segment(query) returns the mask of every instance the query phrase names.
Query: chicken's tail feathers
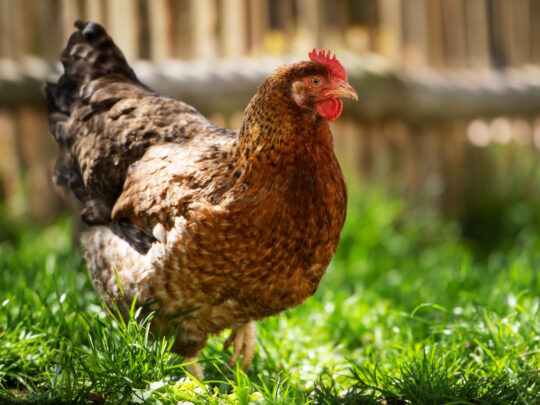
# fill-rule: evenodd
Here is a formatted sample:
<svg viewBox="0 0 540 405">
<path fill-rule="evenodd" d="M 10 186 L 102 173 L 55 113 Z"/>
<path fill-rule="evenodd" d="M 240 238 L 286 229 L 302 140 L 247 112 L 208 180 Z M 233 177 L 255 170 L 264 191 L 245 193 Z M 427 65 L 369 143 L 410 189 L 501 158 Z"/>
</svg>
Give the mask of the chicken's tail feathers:
<svg viewBox="0 0 540 405">
<path fill-rule="evenodd" d="M 64 155 L 59 158 L 54 170 L 53 180 L 56 184 L 71 191 L 75 197 L 83 203 L 85 208 L 81 214 L 86 223 L 108 223 L 111 209 L 105 210 L 99 202 L 95 204 L 86 190 L 79 166 L 71 156 L 70 149 L 74 141 L 74 135 L 70 118 L 78 103 L 84 103 L 92 100 L 92 95 L 102 87 L 98 85 L 98 81 L 105 80 L 110 77 L 116 82 L 123 82 L 135 83 L 142 86 L 120 50 L 106 32 L 102 26 L 96 23 L 76 21 L 75 25 L 77 29 L 69 38 L 66 45 L 61 54 L 61 61 L 65 70 L 57 82 L 47 82 L 45 86 L 45 92 L 49 113 L 49 121 L 50 131 L 56 142 L 62 147 Z"/>
<path fill-rule="evenodd" d="M 93 93 L 91 82 L 101 77 L 113 75 L 115 81 L 124 81 L 140 83 L 134 72 L 128 64 L 123 54 L 102 26 L 96 23 L 77 21 L 74 26 L 78 29 L 69 38 L 66 46 L 61 53 L 61 61 L 65 70 L 57 83 L 47 82 L 45 89 L 50 114 L 58 113 L 69 117 L 73 103 L 79 98 L 89 97 Z"/>
<path fill-rule="evenodd" d="M 139 82 L 134 72 L 128 64 L 122 52 L 116 45 L 112 39 L 101 25 L 93 22 L 87 22 L 77 21 L 74 26 L 79 30 L 72 34 L 68 40 L 67 44 L 61 54 L 61 61 L 65 70 L 65 74 L 71 77 L 78 83 L 91 81 L 102 76 L 113 74 L 119 76 L 114 80 L 120 80 L 122 79 L 139 83 Z"/>
</svg>

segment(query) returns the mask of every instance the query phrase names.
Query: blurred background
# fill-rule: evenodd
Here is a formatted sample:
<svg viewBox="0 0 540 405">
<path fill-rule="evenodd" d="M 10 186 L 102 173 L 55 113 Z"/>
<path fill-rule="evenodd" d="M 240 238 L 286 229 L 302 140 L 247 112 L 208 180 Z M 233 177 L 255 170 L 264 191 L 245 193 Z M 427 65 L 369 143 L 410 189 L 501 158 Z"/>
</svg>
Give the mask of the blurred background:
<svg viewBox="0 0 540 405">
<path fill-rule="evenodd" d="M 0 200 L 2 224 L 30 220 L 37 224 L 49 223 L 66 210 L 66 203 L 54 190 L 50 180 L 57 149 L 48 132 L 47 116 L 42 90 L 44 81 L 60 74 L 59 54 L 77 19 L 98 21 L 106 27 L 142 80 L 161 92 L 187 101 L 221 125 L 236 128 L 241 124 L 242 112 L 258 84 L 280 64 L 303 59 L 313 47 L 332 49 L 343 63 L 361 99 L 356 105 L 347 101 L 343 115 L 333 126 L 337 151 L 348 177 L 352 207 L 373 189 L 400 200 L 399 218 L 414 215 L 429 219 L 432 212 L 453 222 L 457 234 L 484 251 L 500 245 L 518 243 L 524 233 L 536 233 L 540 226 L 540 1 L 536 0 L 273 0 L 0 0 Z"/>
</svg>

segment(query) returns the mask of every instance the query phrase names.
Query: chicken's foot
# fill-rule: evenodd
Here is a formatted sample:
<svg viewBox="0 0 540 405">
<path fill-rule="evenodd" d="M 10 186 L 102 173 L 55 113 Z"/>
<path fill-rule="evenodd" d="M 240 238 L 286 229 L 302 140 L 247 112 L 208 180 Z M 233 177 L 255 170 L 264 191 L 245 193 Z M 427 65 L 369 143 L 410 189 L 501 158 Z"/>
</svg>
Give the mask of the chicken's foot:
<svg viewBox="0 0 540 405">
<path fill-rule="evenodd" d="M 233 345 L 233 354 L 229 361 L 229 365 L 233 366 L 237 361 L 242 353 L 243 355 L 241 366 L 244 370 L 249 366 L 253 359 L 255 351 L 256 341 L 256 330 L 254 322 L 251 321 L 233 330 L 224 344 L 224 350 Z"/>
</svg>

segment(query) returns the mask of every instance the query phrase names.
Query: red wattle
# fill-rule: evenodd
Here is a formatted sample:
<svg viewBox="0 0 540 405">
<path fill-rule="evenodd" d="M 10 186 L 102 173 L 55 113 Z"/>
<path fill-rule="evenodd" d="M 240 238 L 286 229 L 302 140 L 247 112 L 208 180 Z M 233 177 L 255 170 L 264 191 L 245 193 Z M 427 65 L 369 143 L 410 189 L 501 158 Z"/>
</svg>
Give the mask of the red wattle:
<svg viewBox="0 0 540 405">
<path fill-rule="evenodd" d="M 318 114 L 329 121 L 333 121 L 337 119 L 340 115 L 342 111 L 343 105 L 341 99 L 332 98 L 328 100 L 321 103 L 317 105 L 317 110 Z"/>
</svg>

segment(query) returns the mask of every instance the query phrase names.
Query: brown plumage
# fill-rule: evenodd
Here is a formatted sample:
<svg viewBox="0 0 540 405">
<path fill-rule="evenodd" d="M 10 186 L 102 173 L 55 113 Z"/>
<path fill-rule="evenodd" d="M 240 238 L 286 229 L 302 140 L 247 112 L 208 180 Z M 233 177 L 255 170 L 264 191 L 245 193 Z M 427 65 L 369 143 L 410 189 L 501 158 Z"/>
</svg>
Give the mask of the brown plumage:
<svg viewBox="0 0 540 405">
<path fill-rule="evenodd" d="M 206 342 L 208 334 L 230 328 L 234 331 L 226 344 L 235 344 L 233 362 L 243 352 L 243 366 L 249 365 L 254 353 L 254 321 L 296 306 L 314 293 L 337 247 L 346 212 L 346 186 L 333 150 L 333 140 L 327 120 L 336 119 L 341 112 L 341 97 L 357 98 L 339 62 L 322 53 L 311 53 L 309 61 L 281 67 L 263 82 L 245 111 L 243 124 L 238 133 L 215 126 L 189 105 L 157 94 L 139 82 L 120 51 L 101 26 L 93 23 L 79 23 L 61 57 L 65 72 L 58 83 L 48 83 L 46 91 L 50 109 L 51 132 L 64 151 L 54 173 L 54 182 L 69 189 L 82 203 L 82 217 L 90 226 L 81 239 L 93 286 L 108 304 L 122 301 L 113 268 L 117 271 L 126 299 L 148 304 L 158 313 L 153 326 L 167 329 L 180 325 L 174 348 L 181 355 L 195 359 Z M 189 317 L 175 316 L 193 310 Z M 191 370 L 202 376 L 198 367 Z"/>
</svg>

